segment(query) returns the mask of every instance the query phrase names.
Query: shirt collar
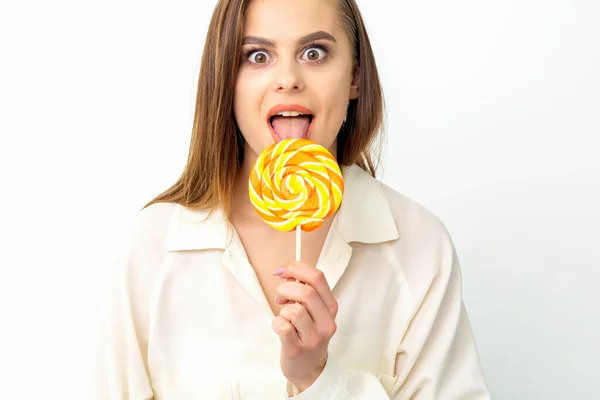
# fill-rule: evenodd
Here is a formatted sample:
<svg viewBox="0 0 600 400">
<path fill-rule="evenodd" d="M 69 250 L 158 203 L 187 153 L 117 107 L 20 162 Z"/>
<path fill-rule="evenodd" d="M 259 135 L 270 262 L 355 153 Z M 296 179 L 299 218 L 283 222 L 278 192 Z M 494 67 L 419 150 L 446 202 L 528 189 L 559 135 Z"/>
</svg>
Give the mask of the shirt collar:
<svg viewBox="0 0 600 400">
<path fill-rule="evenodd" d="M 399 238 L 398 230 L 391 210 L 383 189 L 383 184 L 356 165 L 341 168 L 344 180 L 344 194 L 342 202 L 336 216 L 340 235 L 346 243 L 356 242 L 367 243 L 379 243 L 394 240 Z M 228 223 L 222 210 L 218 209 L 209 217 L 209 212 L 193 210 L 177 204 L 172 217 L 166 240 L 166 251 L 175 251 L 210 249 L 225 249 L 228 245 Z"/>
</svg>

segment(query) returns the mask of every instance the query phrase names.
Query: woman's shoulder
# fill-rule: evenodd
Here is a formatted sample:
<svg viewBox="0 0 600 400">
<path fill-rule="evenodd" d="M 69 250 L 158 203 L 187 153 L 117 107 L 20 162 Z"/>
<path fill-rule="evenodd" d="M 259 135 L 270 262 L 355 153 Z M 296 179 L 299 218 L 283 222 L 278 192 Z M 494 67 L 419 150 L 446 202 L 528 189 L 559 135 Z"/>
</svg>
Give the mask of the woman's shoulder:
<svg viewBox="0 0 600 400">
<path fill-rule="evenodd" d="M 166 235 L 173 213 L 182 206 L 177 203 L 171 202 L 157 202 L 149 205 L 140 210 L 135 217 L 134 226 L 134 234 L 147 238 L 160 239 L 160 237 Z"/>
<path fill-rule="evenodd" d="M 157 202 L 146 206 L 140 210 L 134 213 L 130 227 L 130 234 L 128 243 L 126 247 L 131 255 L 137 257 L 147 254 L 151 254 L 155 257 L 161 256 L 166 251 L 166 244 L 173 217 L 183 207 L 179 204 L 174 202 Z"/>
<path fill-rule="evenodd" d="M 221 208 L 199 208 L 174 202 L 158 202 L 147 206 L 138 213 L 134 229 L 134 240 L 138 242 L 137 248 L 145 251 L 151 249 L 158 254 L 172 251 L 214 248 L 224 248 L 227 238 L 227 232 L 228 223 Z"/>
<path fill-rule="evenodd" d="M 382 190 L 386 198 L 393 216 L 401 238 L 413 238 L 422 240 L 427 238 L 434 239 L 444 235 L 449 235 L 447 227 L 438 215 L 418 201 L 393 188 L 386 184 L 381 182 Z"/>
<path fill-rule="evenodd" d="M 368 240 L 357 240 L 365 244 L 362 248 L 374 253 L 381 252 L 382 258 L 396 271 L 399 282 L 405 282 L 410 291 L 414 304 L 418 305 L 435 282 L 441 279 L 446 281 L 458 275 L 459 267 L 451 237 L 444 223 L 436 214 L 419 202 L 395 189 L 361 169 L 353 168 L 346 171 L 345 180 L 348 184 L 345 213 L 344 223 L 341 232 L 354 232 L 352 239 L 360 238 Z"/>
<path fill-rule="evenodd" d="M 109 284 L 112 290 L 128 290 L 127 296 L 135 296 L 148 290 L 149 284 L 158 270 L 165 253 L 165 239 L 170 225 L 173 212 L 178 208 L 178 204 L 161 202 L 152 204 L 132 213 L 129 220 L 118 233 L 120 239 L 114 250 L 114 267 L 109 270 Z M 134 294 L 130 286 L 122 286 L 135 284 L 136 290 Z"/>
<path fill-rule="evenodd" d="M 427 238 L 433 238 L 448 234 L 446 227 L 440 218 L 433 212 L 418 201 L 391 187 L 380 179 L 373 176 L 359 167 L 355 165 L 346 169 L 345 176 L 349 188 L 348 195 L 353 197 L 352 204 L 356 207 L 362 207 L 364 214 L 371 214 L 380 218 L 385 215 L 393 219 L 401 240 L 413 239 L 422 241 Z M 376 209 L 374 213 L 369 213 L 369 208 L 389 208 L 389 212 L 384 213 Z"/>
<path fill-rule="evenodd" d="M 399 238 L 393 245 L 396 255 L 402 266 L 402 272 L 416 294 L 421 290 L 425 293 L 438 275 L 449 278 L 453 270 L 460 270 L 452 237 L 447 227 L 439 216 L 419 202 L 385 184 L 381 183 L 382 187 L 393 215 L 399 234 Z"/>
</svg>

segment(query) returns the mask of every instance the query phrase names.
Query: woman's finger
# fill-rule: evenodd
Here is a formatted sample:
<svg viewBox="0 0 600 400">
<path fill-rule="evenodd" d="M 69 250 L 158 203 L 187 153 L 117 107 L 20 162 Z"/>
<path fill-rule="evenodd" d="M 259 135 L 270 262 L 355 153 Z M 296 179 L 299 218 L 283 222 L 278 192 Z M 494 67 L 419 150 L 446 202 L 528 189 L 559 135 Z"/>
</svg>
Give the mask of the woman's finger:
<svg viewBox="0 0 600 400">
<path fill-rule="evenodd" d="M 320 297 L 316 292 L 312 286 L 294 282 L 284 282 L 277 286 L 278 299 L 286 299 L 292 302 L 296 302 L 303 306 L 316 328 L 317 333 L 323 336 L 330 337 L 335 333 L 336 328 L 334 319 Z"/>
<path fill-rule="evenodd" d="M 284 318 L 294 326 L 301 343 L 308 346 L 317 343 L 320 339 L 314 322 L 305 307 L 302 304 L 296 303 L 285 305 L 280 312 L 280 316 Z"/>
<path fill-rule="evenodd" d="M 297 332 L 295 328 L 290 321 L 281 316 L 276 316 L 272 321 L 272 328 L 277 335 L 279 336 L 282 346 L 285 346 L 289 348 L 298 348 L 300 345 L 300 339 Z"/>
<path fill-rule="evenodd" d="M 293 262 L 279 269 L 277 275 L 284 279 L 293 278 L 313 287 L 322 300 L 330 314 L 335 318 L 338 310 L 338 304 L 334 297 L 322 271 L 301 262 Z"/>
</svg>

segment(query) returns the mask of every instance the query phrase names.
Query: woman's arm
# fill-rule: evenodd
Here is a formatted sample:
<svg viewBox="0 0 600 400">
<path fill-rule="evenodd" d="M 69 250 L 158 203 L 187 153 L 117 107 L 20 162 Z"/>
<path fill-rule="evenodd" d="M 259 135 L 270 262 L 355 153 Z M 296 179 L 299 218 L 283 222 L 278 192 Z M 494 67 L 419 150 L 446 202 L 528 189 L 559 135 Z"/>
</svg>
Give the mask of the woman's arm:
<svg viewBox="0 0 600 400">
<path fill-rule="evenodd" d="M 445 232 L 441 234 L 440 247 L 440 267 L 418 308 L 397 353 L 395 371 L 395 377 L 384 377 L 382 382 L 393 399 L 446 399 L 482 400 L 490 398 L 486 385 L 468 317 L 462 299 L 462 287 L 459 263 L 455 250 L 449 235 Z"/>
<path fill-rule="evenodd" d="M 438 249 L 430 249 L 439 255 L 438 260 L 437 272 L 416 308 L 411 322 L 397 349 L 394 376 L 381 375 L 377 376 L 363 371 L 347 370 L 336 361 L 330 353 L 325 369 L 314 384 L 301 393 L 290 398 L 297 400 L 314 399 L 321 400 L 363 400 L 488 400 L 490 396 L 485 382 L 467 314 L 462 301 L 462 294 L 459 262 L 448 232 L 442 232 Z"/>
<path fill-rule="evenodd" d="M 143 326 L 145 322 L 143 313 L 138 312 L 144 308 L 141 302 L 143 289 L 136 285 L 135 260 L 131 256 L 123 269 L 119 269 L 116 279 L 111 284 L 111 292 L 107 302 L 108 306 L 103 321 L 103 330 L 101 338 L 101 348 L 99 356 L 99 364 L 95 380 L 95 398 L 99 400 L 153 400 L 153 394 L 148 376 L 146 355 L 147 339 Z"/>
<path fill-rule="evenodd" d="M 124 248 L 126 249 L 109 283 L 111 290 L 108 296 L 101 340 L 101 351 L 95 385 L 96 389 L 95 398 L 105 400 L 149 400 L 153 398 L 152 382 L 149 377 L 148 366 L 148 338 L 150 315 L 149 307 L 150 290 L 157 271 L 161 264 L 165 254 L 163 240 L 172 211 L 172 207 L 162 204 L 157 204 L 144 209 L 136 215 L 130 239 Z"/>
</svg>

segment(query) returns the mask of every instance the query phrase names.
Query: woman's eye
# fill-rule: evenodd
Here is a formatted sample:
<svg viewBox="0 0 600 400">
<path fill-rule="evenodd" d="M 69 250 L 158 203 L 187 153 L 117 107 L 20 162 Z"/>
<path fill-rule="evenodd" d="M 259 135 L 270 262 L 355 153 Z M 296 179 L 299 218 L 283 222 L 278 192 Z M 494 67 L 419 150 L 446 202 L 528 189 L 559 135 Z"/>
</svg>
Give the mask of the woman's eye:
<svg viewBox="0 0 600 400">
<path fill-rule="evenodd" d="M 262 51 L 256 51 L 252 53 L 251 53 L 248 58 L 251 63 L 258 64 L 262 64 L 267 62 L 268 60 L 268 56 L 266 52 Z"/>
<path fill-rule="evenodd" d="M 265 50 L 259 49 L 251 50 L 246 53 L 246 57 L 249 63 L 254 64 L 264 64 L 270 61 L 269 53 Z M 319 61 L 325 58 L 328 52 L 324 49 L 319 47 L 314 46 L 305 50 L 303 54 L 303 58 L 309 61 Z"/>
<path fill-rule="evenodd" d="M 325 54 L 324 50 L 316 47 L 312 47 L 308 49 L 307 49 L 305 53 L 304 53 L 309 61 L 317 61 L 321 59 L 325 56 Z"/>
</svg>

